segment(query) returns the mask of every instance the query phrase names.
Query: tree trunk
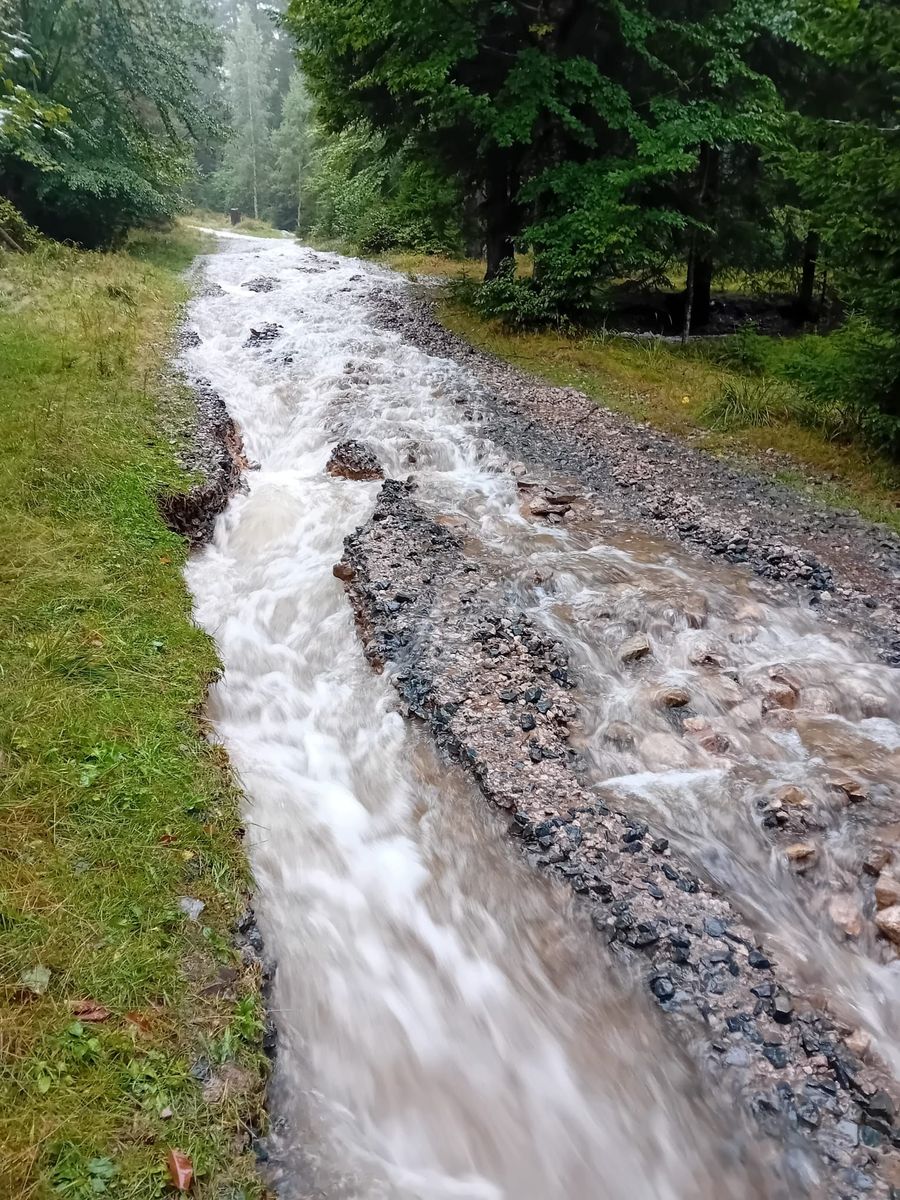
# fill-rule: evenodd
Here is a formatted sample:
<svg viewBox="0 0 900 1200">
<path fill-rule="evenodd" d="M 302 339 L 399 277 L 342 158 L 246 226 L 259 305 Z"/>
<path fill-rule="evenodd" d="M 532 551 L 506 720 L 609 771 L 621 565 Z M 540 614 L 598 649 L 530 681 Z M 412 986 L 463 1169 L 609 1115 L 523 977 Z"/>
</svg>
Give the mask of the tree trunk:
<svg viewBox="0 0 900 1200">
<path fill-rule="evenodd" d="M 688 265 L 688 284 L 685 295 L 685 327 L 687 333 L 708 323 L 711 315 L 711 287 L 714 265 L 711 255 L 713 236 L 695 231 L 691 235 Z M 719 199 L 719 175 L 721 151 L 708 143 L 703 143 L 700 148 L 695 215 L 697 219 L 710 226 L 714 226 Z"/>
<path fill-rule="evenodd" d="M 807 232 L 803 255 L 801 281 L 797 299 L 797 310 L 798 318 L 802 322 L 813 320 L 815 316 L 814 297 L 814 291 L 819 252 L 820 238 L 818 232 L 812 229 Z"/>
<path fill-rule="evenodd" d="M 690 336 L 694 297 L 696 266 L 696 231 L 692 231 L 690 242 L 687 265 L 687 271 L 681 343 L 682 347 L 686 346 Z"/>
<path fill-rule="evenodd" d="M 692 312 L 692 328 L 704 327 L 709 322 L 711 313 L 711 285 L 714 266 L 712 260 L 707 257 L 698 257 L 695 263 Z"/>
<path fill-rule="evenodd" d="M 514 231 L 515 211 L 509 172 L 501 168 L 487 180 L 485 191 L 484 213 L 486 260 L 485 282 L 492 280 L 504 271 L 514 260 Z"/>
</svg>

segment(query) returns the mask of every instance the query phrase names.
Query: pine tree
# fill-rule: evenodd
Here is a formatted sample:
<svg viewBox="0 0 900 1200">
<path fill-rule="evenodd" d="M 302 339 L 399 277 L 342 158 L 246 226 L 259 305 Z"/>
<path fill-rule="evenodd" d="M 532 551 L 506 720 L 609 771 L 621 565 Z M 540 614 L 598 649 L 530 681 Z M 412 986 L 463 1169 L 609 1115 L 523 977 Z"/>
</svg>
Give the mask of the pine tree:
<svg viewBox="0 0 900 1200">
<path fill-rule="evenodd" d="M 232 135 L 225 152 L 221 174 L 228 205 L 251 213 L 257 220 L 269 205 L 272 158 L 270 127 L 271 121 L 272 79 L 270 68 L 270 48 L 253 19 L 250 9 L 244 5 L 238 12 L 233 33 L 226 43 L 224 66 L 231 119 Z"/>
</svg>

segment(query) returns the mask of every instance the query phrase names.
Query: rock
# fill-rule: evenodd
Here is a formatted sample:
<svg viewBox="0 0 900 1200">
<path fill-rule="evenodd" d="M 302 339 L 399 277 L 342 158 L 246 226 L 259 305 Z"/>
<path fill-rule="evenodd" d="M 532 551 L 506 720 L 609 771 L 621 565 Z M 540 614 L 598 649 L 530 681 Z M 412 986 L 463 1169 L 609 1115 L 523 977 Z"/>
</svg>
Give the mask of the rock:
<svg viewBox="0 0 900 1200">
<path fill-rule="evenodd" d="M 336 445 L 326 465 L 326 471 L 334 476 L 357 481 L 382 479 L 384 476 L 382 468 L 372 449 L 366 444 L 353 440 L 347 440 Z"/>
<path fill-rule="evenodd" d="M 178 898 L 178 906 L 181 911 L 191 922 L 197 922 L 206 906 L 202 900 L 184 896 Z"/>
<path fill-rule="evenodd" d="M 270 277 L 260 276 L 245 282 L 242 286 L 251 291 L 258 293 L 264 293 L 271 292 L 277 285 L 275 280 Z"/>
<path fill-rule="evenodd" d="M 349 563 L 339 562 L 332 567 L 332 573 L 334 577 L 344 582 L 350 582 L 354 579 L 355 575 L 353 567 Z"/>
<path fill-rule="evenodd" d="M 890 1095 L 885 1090 L 879 1090 L 869 1098 L 865 1105 L 869 1117 L 889 1125 L 893 1123 L 894 1115 L 894 1104 Z"/>
<path fill-rule="evenodd" d="M 849 776 L 834 776 L 829 779 L 830 786 L 837 791 L 843 793 L 850 802 L 860 802 L 869 799 L 868 793 L 862 784 L 857 780 Z"/>
<path fill-rule="evenodd" d="M 845 1040 L 845 1044 L 847 1048 L 855 1057 L 864 1058 L 870 1047 L 871 1043 L 871 1039 L 868 1033 L 859 1028 L 852 1031 Z"/>
<path fill-rule="evenodd" d="M 900 903 L 880 910 L 875 914 L 875 923 L 881 933 L 896 945 L 900 945 Z"/>
<path fill-rule="evenodd" d="M 888 706 L 884 697 L 878 694 L 870 692 L 867 692 L 860 695 L 859 700 L 860 707 L 862 714 L 865 718 L 882 717 L 887 715 Z"/>
<path fill-rule="evenodd" d="M 797 703 L 798 693 L 788 685 L 784 683 L 774 681 L 764 687 L 762 695 L 764 711 L 771 708 L 795 709 Z"/>
<path fill-rule="evenodd" d="M 620 748 L 633 747 L 635 739 L 634 730 L 624 722 L 614 721 L 609 724 L 604 731 L 604 739 Z"/>
<path fill-rule="evenodd" d="M 876 906 L 880 910 L 900 904 L 900 880 L 886 871 L 882 871 L 876 880 L 875 891 Z"/>
<path fill-rule="evenodd" d="M 790 862 L 806 864 L 812 861 L 817 852 L 815 846 L 807 842 L 799 842 L 787 846 L 785 850 L 785 855 Z"/>
<path fill-rule="evenodd" d="M 882 871 L 892 860 L 892 855 L 891 851 L 884 847 L 874 847 L 867 855 L 863 863 L 863 868 L 864 872 L 871 875 L 878 876 Z"/>
<path fill-rule="evenodd" d="M 853 897 L 848 894 L 840 894 L 832 897 L 829 902 L 828 908 L 829 916 L 836 926 L 842 930 L 847 937 L 858 937 L 862 930 L 862 916 L 858 905 Z"/>
<path fill-rule="evenodd" d="M 786 785 L 779 788 L 775 793 L 775 798 L 779 803 L 794 806 L 809 806 L 810 802 L 805 793 L 799 788 L 793 785 Z"/>
<path fill-rule="evenodd" d="M 651 653 L 651 647 L 648 638 L 643 634 L 634 634 L 619 646 L 619 658 L 622 663 L 629 663 L 642 659 Z"/>
<path fill-rule="evenodd" d="M 720 755 L 726 753 L 730 745 L 728 738 L 715 730 L 704 718 L 689 718 L 684 721 L 684 730 L 708 753 Z"/>
<path fill-rule="evenodd" d="M 690 694 L 684 687 L 672 686 L 663 689 L 658 695 L 659 702 L 663 707 L 670 708 L 684 707 L 690 703 Z"/>
<path fill-rule="evenodd" d="M 827 689 L 819 687 L 803 688 L 800 693 L 800 705 L 805 711 L 823 714 L 829 714 L 835 711 L 834 704 Z"/>
<path fill-rule="evenodd" d="M 775 996 L 773 1002 L 772 1011 L 774 1019 L 777 1023 L 784 1024 L 790 1023 L 793 1015 L 794 1008 L 793 1003 L 790 997 L 787 993 L 782 992 Z"/>
<path fill-rule="evenodd" d="M 258 329 L 251 327 L 250 335 L 244 344 L 245 347 L 252 348 L 273 340 L 279 336 L 282 330 L 282 325 L 275 323 L 266 323 Z"/>
</svg>

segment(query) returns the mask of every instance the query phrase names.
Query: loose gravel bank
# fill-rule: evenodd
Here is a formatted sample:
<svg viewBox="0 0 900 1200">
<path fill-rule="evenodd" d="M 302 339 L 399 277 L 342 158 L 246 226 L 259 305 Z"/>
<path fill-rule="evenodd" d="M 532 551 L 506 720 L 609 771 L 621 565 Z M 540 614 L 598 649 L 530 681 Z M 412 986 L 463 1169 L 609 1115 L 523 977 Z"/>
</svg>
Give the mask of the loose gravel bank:
<svg viewBox="0 0 900 1200">
<path fill-rule="evenodd" d="M 429 353 L 463 362 L 479 384 L 474 399 L 485 414 L 484 432 L 516 457 L 577 477 L 592 491 L 599 506 L 657 535 L 680 540 L 704 554 L 742 565 L 763 577 L 793 589 L 803 603 L 818 607 L 824 620 L 851 625 L 875 642 L 884 661 L 900 666 L 900 536 L 853 513 L 818 506 L 786 486 L 694 448 L 681 439 L 605 409 L 578 390 L 550 385 L 471 345 L 442 326 L 435 315 L 434 298 L 393 290 L 375 293 L 372 303 L 376 319 Z"/>
</svg>

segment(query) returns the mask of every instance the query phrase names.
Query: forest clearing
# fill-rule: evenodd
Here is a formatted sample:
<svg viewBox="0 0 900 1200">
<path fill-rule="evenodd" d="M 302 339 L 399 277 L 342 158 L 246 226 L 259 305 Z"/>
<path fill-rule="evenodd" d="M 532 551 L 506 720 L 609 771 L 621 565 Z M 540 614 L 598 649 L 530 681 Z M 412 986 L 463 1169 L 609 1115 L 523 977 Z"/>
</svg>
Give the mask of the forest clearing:
<svg viewBox="0 0 900 1200">
<path fill-rule="evenodd" d="M 900 960 L 900 278 L 899 9 L 884 0 L 667 0 L 375 3 L 1 0 L 0 16 L 0 456 L 2 471 L 0 691 L 0 1191 L 23 1200 L 196 1196 L 214 1200 L 557 1200 L 587 1191 L 610 1200 L 893 1199 L 900 1194 L 898 1003 Z"/>
</svg>

